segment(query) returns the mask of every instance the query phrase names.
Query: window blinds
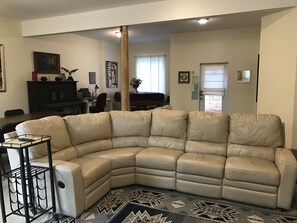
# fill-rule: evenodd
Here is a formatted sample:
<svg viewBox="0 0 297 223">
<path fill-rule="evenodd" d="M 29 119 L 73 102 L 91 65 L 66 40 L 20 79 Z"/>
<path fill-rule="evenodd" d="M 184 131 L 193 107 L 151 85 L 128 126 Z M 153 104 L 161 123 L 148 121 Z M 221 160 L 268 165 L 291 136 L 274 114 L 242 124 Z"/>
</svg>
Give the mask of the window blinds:
<svg viewBox="0 0 297 223">
<path fill-rule="evenodd" d="M 224 96 L 224 94 L 225 82 L 224 84 L 225 79 L 227 64 L 201 64 L 200 68 L 201 76 L 201 87 L 202 95 L 217 95 Z"/>
<path fill-rule="evenodd" d="M 139 91 L 146 92 L 155 92 L 166 93 L 166 87 L 165 89 L 166 83 L 165 76 L 166 56 L 162 55 L 163 56 L 137 56 L 136 59 L 136 77 L 142 80 L 144 80 L 143 81 L 139 88 L 138 87 Z"/>
</svg>

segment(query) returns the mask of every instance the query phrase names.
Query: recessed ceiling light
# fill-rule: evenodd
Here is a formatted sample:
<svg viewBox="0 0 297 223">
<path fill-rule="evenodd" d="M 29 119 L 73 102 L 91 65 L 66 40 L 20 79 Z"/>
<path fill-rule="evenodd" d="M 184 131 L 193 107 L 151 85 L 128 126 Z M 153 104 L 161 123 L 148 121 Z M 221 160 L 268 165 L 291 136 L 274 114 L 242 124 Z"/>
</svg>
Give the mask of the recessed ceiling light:
<svg viewBox="0 0 297 223">
<path fill-rule="evenodd" d="M 202 18 L 197 20 L 199 24 L 201 24 L 202 25 L 207 23 L 209 19 L 207 18 Z"/>
<path fill-rule="evenodd" d="M 116 33 L 115 31 L 115 35 L 119 38 L 121 37 L 121 32 L 117 31 Z"/>
</svg>

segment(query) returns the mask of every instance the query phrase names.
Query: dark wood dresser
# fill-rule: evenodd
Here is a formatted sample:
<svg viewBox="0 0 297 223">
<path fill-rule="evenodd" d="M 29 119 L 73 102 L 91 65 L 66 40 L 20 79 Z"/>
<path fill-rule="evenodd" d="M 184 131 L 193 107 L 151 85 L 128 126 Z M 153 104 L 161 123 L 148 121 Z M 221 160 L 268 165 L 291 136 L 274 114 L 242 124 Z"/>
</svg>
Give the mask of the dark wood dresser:
<svg viewBox="0 0 297 223">
<path fill-rule="evenodd" d="M 44 111 L 66 111 L 68 108 L 68 111 L 72 110 L 77 112 L 71 112 L 73 113 L 83 113 L 85 109 L 85 104 L 82 100 L 77 98 L 77 81 L 27 81 L 28 92 L 29 106 L 29 112 Z"/>
</svg>

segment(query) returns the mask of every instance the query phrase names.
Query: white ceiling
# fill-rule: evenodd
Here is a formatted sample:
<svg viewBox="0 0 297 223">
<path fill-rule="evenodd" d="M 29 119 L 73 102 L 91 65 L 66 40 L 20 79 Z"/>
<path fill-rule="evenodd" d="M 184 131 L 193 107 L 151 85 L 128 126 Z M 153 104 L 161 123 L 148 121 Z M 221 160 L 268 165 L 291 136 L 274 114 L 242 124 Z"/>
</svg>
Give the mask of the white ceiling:
<svg viewBox="0 0 297 223">
<path fill-rule="evenodd" d="M 22 21 L 71 14 L 125 6 L 161 1 L 164 0 L 82 0 L 12 0 L 0 0 L 0 17 L 5 17 Z M 186 20 L 181 20 L 166 22 L 145 24 L 129 26 L 129 41 L 132 42 L 157 41 L 164 40 L 168 40 L 170 35 L 176 33 L 220 29 L 254 26 L 260 26 L 261 22 L 261 16 L 269 14 L 280 10 L 261 10 L 263 11 L 258 11 L 227 15 L 209 18 L 209 23 L 203 26 L 197 24 L 196 19 Z M 115 31 L 118 31 L 118 28 L 107 28 L 109 29 L 92 30 L 79 32 L 75 32 L 80 35 L 92 38 L 115 42 L 119 42 L 119 39 L 114 35 Z"/>
<path fill-rule="evenodd" d="M 205 25 L 199 25 L 196 19 L 183 20 L 179 20 L 167 22 L 154 23 L 137 25 L 129 26 L 129 42 L 134 42 L 156 41 L 169 40 L 171 34 L 190 32 L 211 30 L 224 29 L 243 27 L 260 26 L 261 24 L 261 17 L 265 15 L 270 14 L 280 10 L 267 10 L 263 11 L 260 11 L 235 14 L 213 17 L 209 18 L 209 22 Z M 119 28 L 114 28 L 95 30 L 77 32 L 77 34 L 91 38 L 98 39 L 115 42 L 117 42 L 120 40 L 115 35 L 115 31 L 119 31 Z"/>
<path fill-rule="evenodd" d="M 111 8 L 121 7 L 126 6 L 147 3 L 160 1 L 164 0 L 0 0 L 0 17 L 5 17 L 20 20 L 28 20 L 58 16 L 68 14 L 72 14 L 93 11 Z"/>
</svg>

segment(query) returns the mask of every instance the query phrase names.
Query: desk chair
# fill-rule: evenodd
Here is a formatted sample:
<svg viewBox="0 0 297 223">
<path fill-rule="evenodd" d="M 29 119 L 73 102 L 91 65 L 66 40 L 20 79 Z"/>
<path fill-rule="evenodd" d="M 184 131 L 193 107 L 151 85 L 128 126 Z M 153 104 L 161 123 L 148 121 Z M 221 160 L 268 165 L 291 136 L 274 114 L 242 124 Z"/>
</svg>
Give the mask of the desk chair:
<svg viewBox="0 0 297 223">
<path fill-rule="evenodd" d="M 15 128 L 16 124 L 6 124 L 3 126 L 1 126 L 0 133 L 0 142 L 4 142 L 4 133 L 11 132 L 11 131 L 15 131 Z M 13 109 L 11 110 L 7 110 L 4 112 L 4 116 L 6 117 L 17 116 L 15 115 L 20 115 L 24 114 L 24 113 L 23 109 Z M 0 149 L 0 167 L 2 172 L 5 173 L 5 168 L 3 158 L 3 154 L 7 153 L 6 149 Z"/>
<path fill-rule="evenodd" d="M 99 94 L 99 95 L 96 100 L 96 104 L 95 106 L 91 106 L 89 107 L 89 111 L 90 113 L 94 113 L 103 112 L 105 107 L 106 107 L 106 103 L 107 93 L 103 93 Z"/>
<path fill-rule="evenodd" d="M 6 117 L 17 116 L 15 115 L 20 115 L 24 114 L 24 113 L 23 109 L 13 109 L 11 110 L 7 110 L 4 112 L 4 116 Z"/>
</svg>

